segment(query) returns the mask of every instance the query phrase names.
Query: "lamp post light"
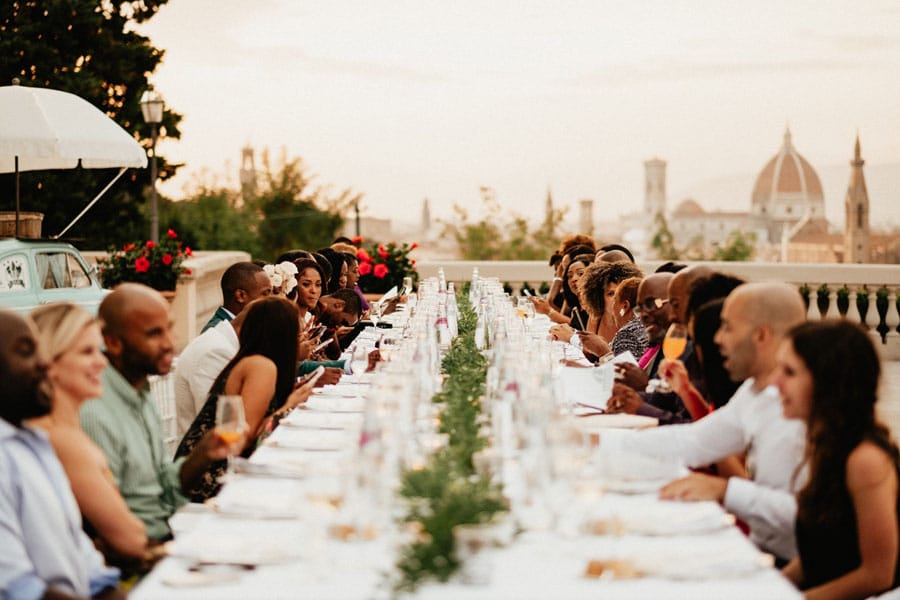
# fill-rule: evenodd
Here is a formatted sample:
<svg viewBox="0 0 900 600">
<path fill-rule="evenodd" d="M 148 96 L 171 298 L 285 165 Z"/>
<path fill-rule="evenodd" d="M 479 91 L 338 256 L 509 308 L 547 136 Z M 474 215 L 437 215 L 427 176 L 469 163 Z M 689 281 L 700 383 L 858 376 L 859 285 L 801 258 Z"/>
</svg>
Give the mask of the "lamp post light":
<svg viewBox="0 0 900 600">
<path fill-rule="evenodd" d="M 161 95 L 151 85 L 142 95 L 140 101 L 141 108 L 145 122 L 151 125 L 151 240 L 155 243 L 159 241 L 159 230 L 158 203 L 156 186 L 157 174 L 157 164 L 156 145 L 158 132 L 157 127 L 162 120 L 165 102 Z"/>
</svg>

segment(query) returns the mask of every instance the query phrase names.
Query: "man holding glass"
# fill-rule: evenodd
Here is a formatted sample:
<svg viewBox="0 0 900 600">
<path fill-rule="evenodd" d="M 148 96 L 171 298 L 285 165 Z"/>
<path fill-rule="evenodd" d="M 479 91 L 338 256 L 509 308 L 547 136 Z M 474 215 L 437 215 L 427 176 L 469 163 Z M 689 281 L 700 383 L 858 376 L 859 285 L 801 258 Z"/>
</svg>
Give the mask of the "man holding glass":
<svg viewBox="0 0 900 600">
<path fill-rule="evenodd" d="M 212 430 L 188 457 L 173 462 L 165 444 L 162 422 L 150 396 L 148 375 L 166 375 L 172 367 L 174 352 L 168 302 L 155 290 L 139 284 L 126 283 L 119 286 L 102 301 L 99 312 L 109 364 L 102 374 L 103 396 L 83 404 L 80 415 L 83 429 L 106 454 L 112 476 L 131 511 L 144 522 L 149 539 L 161 542 L 172 537 L 168 519 L 187 500 L 181 491 L 193 484 L 211 462 L 227 458 L 231 446 Z"/>
</svg>

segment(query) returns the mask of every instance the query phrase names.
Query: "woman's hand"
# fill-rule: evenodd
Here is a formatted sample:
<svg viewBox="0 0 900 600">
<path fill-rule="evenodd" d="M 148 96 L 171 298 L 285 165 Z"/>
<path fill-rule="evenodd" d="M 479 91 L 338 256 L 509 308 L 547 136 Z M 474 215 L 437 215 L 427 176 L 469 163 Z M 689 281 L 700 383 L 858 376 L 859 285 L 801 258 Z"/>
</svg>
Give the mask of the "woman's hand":
<svg viewBox="0 0 900 600">
<path fill-rule="evenodd" d="M 556 277 L 562 278 L 571 262 L 571 257 L 569 254 L 565 254 L 557 266 L 556 271 Z"/>
<path fill-rule="evenodd" d="M 559 324 L 552 326 L 549 330 L 549 332 L 553 337 L 555 339 L 566 342 L 570 342 L 574 334 L 575 336 L 575 330 L 570 326 L 566 324 Z"/>
<path fill-rule="evenodd" d="M 530 299 L 534 306 L 535 312 L 540 314 L 549 315 L 552 308 L 549 301 L 542 297 L 533 296 Z"/>
<path fill-rule="evenodd" d="M 606 411 L 609 413 L 620 413 L 635 414 L 639 408 L 643 403 L 643 401 L 636 391 L 626 385 L 619 383 L 615 383 L 613 389 L 611 397 L 607 402 Z"/>
<path fill-rule="evenodd" d="M 611 350 L 607 342 L 600 336 L 596 334 L 587 332 L 577 332 L 582 342 L 582 347 L 585 353 L 590 353 L 598 357 L 603 357 L 612 351 Z"/>
<path fill-rule="evenodd" d="M 379 349 L 375 349 L 368 354 L 368 362 L 366 372 L 371 372 L 375 370 L 378 363 L 382 361 L 382 357 Z"/>
<path fill-rule="evenodd" d="M 288 413 L 299 405 L 306 402 L 311 394 L 316 382 L 309 381 L 302 384 L 298 384 L 286 400 L 284 405 L 281 410 L 285 413 Z"/>
</svg>

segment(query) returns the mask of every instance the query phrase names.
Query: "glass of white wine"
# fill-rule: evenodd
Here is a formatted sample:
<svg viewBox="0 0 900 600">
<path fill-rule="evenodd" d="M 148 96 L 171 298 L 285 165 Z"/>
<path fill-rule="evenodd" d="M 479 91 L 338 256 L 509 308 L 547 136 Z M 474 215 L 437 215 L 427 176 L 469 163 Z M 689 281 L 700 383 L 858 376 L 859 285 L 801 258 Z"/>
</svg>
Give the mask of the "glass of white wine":
<svg viewBox="0 0 900 600">
<path fill-rule="evenodd" d="M 369 316 L 372 323 L 376 328 L 382 313 L 382 307 L 381 303 L 377 302 L 370 303 Z"/>
<path fill-rule="evenodd" d="M 360 343 L 357 343 L 351 354 L 351 370 L 355 378 L 360 378 L 363 373 L 365 373 L 368 367 L 368 349 Z"/>
<path fill-rule="evenodd" d="M 216 434 L 230 446 L 227 459 L 227 473 L 230 477 L 233 472 L 232 460 L 236 444 L 238 444 L 246 432 L 247 428 L 242 397 L 238 395 L 219 395 L 217 399 L 216 414 Z"/>
</svg>

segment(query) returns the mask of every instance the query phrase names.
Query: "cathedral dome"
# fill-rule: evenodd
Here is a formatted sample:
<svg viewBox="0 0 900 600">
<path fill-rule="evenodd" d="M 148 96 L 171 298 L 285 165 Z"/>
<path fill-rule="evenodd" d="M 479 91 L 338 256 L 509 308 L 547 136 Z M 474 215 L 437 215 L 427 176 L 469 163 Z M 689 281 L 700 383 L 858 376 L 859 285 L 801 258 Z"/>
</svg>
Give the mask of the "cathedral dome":
<svg viewBox="0 0 900 600">
<path fill-rule="evenodd" d="M 820 180 L 814 169 L 804 157 L 799 154 L 793 146 L 790 130 L 786 130 L 783 144 L 779 151 L 765 166 L 758 176 L 752 193 L 751 214 L 765 221 L 769 234 L 770 241 L 780 239 L 781 232 L 786 225 L 791 226 L 807 216 L 812 220 L 824 219 L 824 197 Z"/>
<path fill-rule="evenodd" d="M 692 198 L 687 198 L 680 203 L 673 211 L 673 216 L 686 217 L 691 217 L 702 216 L 705 212 L 703 208 Z"/>
<path fill-rule="evenodd" d="M 824 208 L 824 199 L 820 179 L 813 168 L 805 158 L 799 154 L 793 146 L 790 131 L 786 130 L 784 137 L 784 143 L 780 150 L 766 165 L 757 177 L 752 196 L 752 208 L 754 213 L 768 214 L 773 218 L 784 218 L 790 215 L 798 219 L 803 216 L 803 210 L 797 211 L 808 205 Z M 795 208 L 784 213 L 780 209 Z M 812 216 L 821 216 L 820 212 Z"/>
</svg>

